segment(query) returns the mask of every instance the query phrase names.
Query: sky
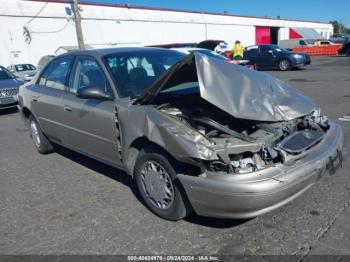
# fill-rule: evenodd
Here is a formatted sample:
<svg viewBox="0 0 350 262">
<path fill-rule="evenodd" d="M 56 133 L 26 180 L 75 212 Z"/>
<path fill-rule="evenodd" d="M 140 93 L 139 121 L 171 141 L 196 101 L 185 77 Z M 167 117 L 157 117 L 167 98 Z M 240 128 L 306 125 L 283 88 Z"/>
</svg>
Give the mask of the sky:
<svg viewBox="0 0 350 262">
<path fill-rule="evenodd" d="M 336 20 L 344 24 L 348 27 L 350 27 L 350 0 L 294 0 L 290 1 L 282 0 L 196 0 L 198 1 L 192 0 L 80 0 L 83 1 L 104 3 L 127 4 L 141 6 L 164 8 L 171 8 L 187 10 L 214 12 L 222 13 L 226 10 L 229 14 L 249 16 L 267 16 L 273 18 L 280 16 L 281 18 L 305 20 L 313 21 L 328 22 L 331 20 Z"/>
</svg>

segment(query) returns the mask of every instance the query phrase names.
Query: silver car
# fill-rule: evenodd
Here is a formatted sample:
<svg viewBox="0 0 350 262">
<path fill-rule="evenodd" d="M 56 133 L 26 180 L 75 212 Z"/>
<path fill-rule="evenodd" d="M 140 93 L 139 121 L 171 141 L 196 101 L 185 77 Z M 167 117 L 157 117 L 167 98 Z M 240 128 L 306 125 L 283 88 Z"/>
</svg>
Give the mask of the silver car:
<svg viewBox="0 0 350 262">
<path fill-rule="evenodd" d="M 342 162 L 342 152 L 343 136 L 341 127 L 319 112 L 312 101 L 283 82 L 264 73 L 253 71 L 198 52 L 187 55 L 171 50 L 151 48 L 121 48 L 73 52 L 56 57 L 29 83 L 20 88 L 19 100 L 22 111 L 29 123 L 31 136 L 38 151 L 44 154 L 52 152 L 55 144 L 59 144 L 121 169 L 133 177 L 146 206 L 157 215 L 167 220 L 180 220 L 193 211 L 200 215 L 230 218 L 250 218 L 269 212 L 293 200 L 312 186 L 326 173 L 334 174 Z"/>
<path fill-rule="evenodd" d="M 25 81 L 29 81 L 34 77 L 36 73 L 36 69 L 34 65 L 30 64 L 13 64 L 15 65 L 10 65 L 7 69 L 17 77 Z"/>
<path fill-rule="evenodd" d="M 0 110 L 5 109 L 17 107 L 18 101 L 18 94 L 19 86 L 23 84 L 24 82 L 18 79 L 11 73 L 6 69 L 4 67 L 0 66 Z"/>
</svg>

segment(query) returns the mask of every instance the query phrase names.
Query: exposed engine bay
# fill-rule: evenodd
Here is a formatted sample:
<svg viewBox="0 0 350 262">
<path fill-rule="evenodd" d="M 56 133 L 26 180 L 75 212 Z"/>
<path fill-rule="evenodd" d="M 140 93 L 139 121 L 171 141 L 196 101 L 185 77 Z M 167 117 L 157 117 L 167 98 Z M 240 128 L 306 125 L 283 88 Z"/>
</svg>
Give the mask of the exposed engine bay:
<svg viewBox="0 0 350 262">
<path fill-rule="evenodd" d="M 210 149 L 217 154 L 219 160 L 209 161 L 201 161 L 208 171 L 241 174 L 249 173 L 261 170 L 279 163 L 286 163 L 298 158 L 309 149 L 322 140 L 329 127 L 327 118 L 321 116 L 319 111 L 314 111 L 309 115 L 288 121 L 274 122 L 263 122 L 236 118 L 203 99 L 196 94 L 186 95 L 180 96 L 162 95 L 153 103 L 159 111 L 176 118 L 182 122 L 202 136 L 208 141 Z"/>
</svg>

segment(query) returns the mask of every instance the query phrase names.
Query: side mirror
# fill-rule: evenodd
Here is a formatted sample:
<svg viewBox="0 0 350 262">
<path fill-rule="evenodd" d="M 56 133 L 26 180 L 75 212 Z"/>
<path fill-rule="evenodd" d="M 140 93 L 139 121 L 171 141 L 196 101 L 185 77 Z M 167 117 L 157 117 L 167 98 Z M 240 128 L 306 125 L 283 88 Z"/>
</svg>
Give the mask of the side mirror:
<svg viewBox="0 0 350 262">
<path fill-rule="evenodd" d="M 268 50 L 268 53 L 272 55 L 274 54 L 273 51 L 274 50 Z"/>
<path fill-rule="evenodd" d="M 97 87 L 91 86 L 87 86 L 89 87 L 84 87 L 77 90 L 76 96 L 83 99 L 89 99 L 108 100 L 113 100 L 114 96 L 112 94 L 104 92 L 103 90 L 104 88 Z"/>
</svg>

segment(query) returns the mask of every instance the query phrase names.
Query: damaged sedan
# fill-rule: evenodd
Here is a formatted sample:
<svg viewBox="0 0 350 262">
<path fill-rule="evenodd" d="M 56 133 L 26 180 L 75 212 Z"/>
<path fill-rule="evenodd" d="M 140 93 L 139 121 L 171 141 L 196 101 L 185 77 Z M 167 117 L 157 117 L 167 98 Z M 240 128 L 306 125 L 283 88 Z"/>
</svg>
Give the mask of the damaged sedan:
<svg viewBox="0 0 350 262">
<path fill-rule="evenodd" d="M 74 52 L 59 56 L 46 65 L 33 81 L 20 88 L 19 101 L 24 116 L 29 124 L 31 137 L 39 152 L 45 154 L 54 151 L 55 144 L 59 144 L 125 171 L 133 177 L 145 205 L 155 214 L 165 219 L 176 220 L 182 219 L 192 212 L 205 216 L 228 218 L 251 218 L 273 210 L 293 200 L 315 184 L 324 173 L 334 174 L 342 162 L 343 133 L 340 126 L 328 120 L 311 100 L 283 82 L 264 73 L 253 71 L 198 52 L 186 56 L 176 51 L 153 48 L 120 48 Z"/>
</svg>

